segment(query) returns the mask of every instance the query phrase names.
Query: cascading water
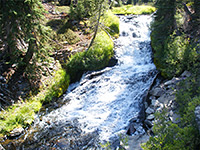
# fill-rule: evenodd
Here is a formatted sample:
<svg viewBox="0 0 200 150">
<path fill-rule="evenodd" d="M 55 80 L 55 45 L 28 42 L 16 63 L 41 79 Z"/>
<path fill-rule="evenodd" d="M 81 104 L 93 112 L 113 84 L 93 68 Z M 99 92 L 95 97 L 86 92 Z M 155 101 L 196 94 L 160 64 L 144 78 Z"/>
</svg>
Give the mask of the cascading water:
<svg viewBox="0 0 200 150">
<path fill-rule="evenodd" d="M 83 136 L 87 136 L 88 133 L 94 133 L 98 134 L 100 140 L 107 140 L 126 130 L 130 119 L 134 118 L 138 119 L 141 110 L 144 94 L 149 88 L 156 73 L 156 68 L 152 61 L 151 57 L 152 53 L 150 43 L 150 33 L 149 26 L 151 19 L 151 17 L 147 15 L 142 15 L 138 16 L 120 16 L 120 37 L 115 42 L 115 47 L 116 57 L 118 60 L 118 64 L 113 67 L 108 67 L 103 70 L 84 74 L 80 82 L 70 85 L 70 86 L 63 100 L 70 102 L 44 116 L 40 120 L 35 122 L 35 126 L 41 132 L 36 132 L 33 136 L 36 142 L 42 142 L 36 138 L 44 139 L 47 138 L 46 141 L 54 139 L 59 136 L 59 140 L 61 136 L 66 138 L 67 135 L 72 138 L 67 130 L 71 128 L 75 128 L 74 125 L 79 126 L 76 129 L 76 133 L 82 133 Z M 134 134 L 142 133 L 145 132 L 140 122 L 139 122 Z M 71 142 L 68 139 L 69 146 Z M 64 140 L 65 145 L 68 143 Z M 54 140 L 54 147 L 56 144 Z M 63 142 L 61 142 L 62 147 L 63 146 Z M 84 149 L 84 145 L 83 147 L 79 149 Z M 75 130 L 71 131 L 75 133 Z M 72 141 L 76 143 L 76 140 Z M 49 144 L 53 142 L 49 142 Z"/>
</svg>

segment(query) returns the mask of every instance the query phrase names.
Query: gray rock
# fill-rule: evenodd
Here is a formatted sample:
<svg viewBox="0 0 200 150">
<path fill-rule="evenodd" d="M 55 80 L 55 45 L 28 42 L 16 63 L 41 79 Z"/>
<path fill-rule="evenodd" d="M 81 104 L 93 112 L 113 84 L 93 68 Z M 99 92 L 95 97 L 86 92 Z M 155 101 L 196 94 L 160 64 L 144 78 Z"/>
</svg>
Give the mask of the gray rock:
<svg viewBox="0 0 200 150">
<path fill-rule="evenodd" d="M 56 144 L 59 148 L 64 149 L 65 149 L 69 148 L 70 150 L 70 143 L 67 139 L 63 138 L 62 138 L 58 140 Z"/>
<path fill-rule="evenodd" d="M 200 105 L 195 108 L 195 114 L 196 120 L 198 127 L 200 133 Z"/>
<path fill-rule="evenodd" d="M 175 95 L 163 94 L 165 95 L 163 95 L 159 98 L 157 99 L 159 102 L 165 104 L 163 105 L 167 105 L 168 104 L 170 100 L 175 100 Z"/>
<path fill-rule="evenodd" d="M 154 109 L 153 109 L 149 107 L 148 107 L 145 112 L 148 114 L 150 114 L 154 113 Z"/>
<path fill-rule="evenodd" d="M 146 102 L 144 104 L 146 110 L 148 107 L 148 103 Z"/>
<path fill-rule="evenodd" d="M 134 134 L 136 130 L 133 123 L 130 123 L 128 128 L 127 135 L 133 135 Z"/>
<path fill-rule="evenodd" d="M 144 122 L 145 125 L 150 128 L 153 126 L 153 123 L 149 120 L 146 119 Z"/>
<path fill-rule="evenodd" d="M 0 82 L 2 83 L 6 83 L 6 79 L 2 76 L 0 76 Z"/>
<path fill-rule="evenodd" d="M 180 121 L 181 116 L 178 114 L 172 111 L 170 111 L 170 120 L 174 123 L 179 123 Z"/>
<path fill-rule="evenodd" d="M 148 116 L 147 115 L 147 120 L 152 120 L 156 117 L 152 114 Z"/>
<path fill-rule="evenodd" d="M 174 77 L 170 80 L 165 82 L 164 85 L 165 86 L 171 86 L 175 84 L 181 80 L 182 79 Z"/>
<path fill-rule="evenodd" d="M 160 102 L 157 100 L 152 100 L 151 103 L 152 107 L 156 108 L 156 107 L 160 106 Z"/>
<path fill-rule="evenodd" d="M 164 94 L 164 90 L 161 88 L 158 87 L 153 89 L 150 91 L 150 94 L 154 96 L 159 97 Z"/>
<path fill-rule="evenodd" d="M 15 137 L 21 135 L 24 131 L 25 130 L 21 127 L 22 128 L 16 128 L 10 132 L 10 136 L 13 137 Z"/>
<path fill-rule="evenodd" d="M 147 142 L 149 138 L 150 137 L 146 134 L 141 134 L 143 135 L 138 135 L 129 137 L 128 146 L 127 150 L 144 150 L 141 148 L 141 144 Z"/>
<path fill-rule="evenodd" d="M 191 75 L 192 74 L 188 71 L 184 71 L 181 75 L 181 77 L 190 77 Z"/>
</svg>

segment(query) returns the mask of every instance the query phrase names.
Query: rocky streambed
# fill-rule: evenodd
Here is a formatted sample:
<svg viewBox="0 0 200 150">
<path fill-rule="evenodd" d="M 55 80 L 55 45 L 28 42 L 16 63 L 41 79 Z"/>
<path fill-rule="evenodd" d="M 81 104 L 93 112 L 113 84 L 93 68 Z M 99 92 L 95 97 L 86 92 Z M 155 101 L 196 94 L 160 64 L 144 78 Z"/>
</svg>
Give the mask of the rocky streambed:
<svg viewBox="0 0 200 150">
<path fill-rule="evenodd" d="M 157 82 L 155 79 L 155 82 L 150 89 L 148 93 L 147 98 L 145 102 L 145 111 L 144 109 L 145 118 L 143 123 L 146 128 L 146 132 L 143 134 L 138 135 L 134 136 L 130 136 L 127 149 L 130 150 L 142 150 L 141 146 L 140 145 L 145 142 L 147 142 L 150 136 L 153 136 L 153 128 L 154 124 L 156 121 L 155 117 L 155 113 L 160 113 L 165 109 L 166 112 L 167 110 L 166 116 L 167 114 L 166 118 L 174 123 L 179 123 L 180 119 L 180 115 L 178 113 L 177 104 L 175 100 L 176 96 L 176 92 L 181 88 L 178 85 L 179 82 L 186 79 L 186 78 L 191 76 L 191 73 L 187 71 L 184 71 L 179 77 L 175 77 L 170 80 L 166 80 L 162 81 L 161 79 L 157 78 Z"/>
</svg>

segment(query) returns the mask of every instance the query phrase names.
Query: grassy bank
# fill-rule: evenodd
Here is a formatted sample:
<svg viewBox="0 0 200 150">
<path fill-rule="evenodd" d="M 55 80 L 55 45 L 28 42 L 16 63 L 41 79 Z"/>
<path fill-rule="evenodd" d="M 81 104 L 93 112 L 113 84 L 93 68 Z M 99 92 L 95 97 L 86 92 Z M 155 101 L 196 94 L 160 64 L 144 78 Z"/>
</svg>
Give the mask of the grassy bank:
<svg viewBox="0 0 200 150">
<path fill-rule="evenodd" d="M 120 14 L 127 15 L 131 14 L 135 15 L 144 14 L 149 14 L 153 13 L 156 9 L 155 7 L 143 5 L 139 6 L 127 5 L 125 5 L 121 7 L 114 7 L 112 10 L 113 13 L 116 14 Z"/>
<path fill-rule="evenodd" d="M 69 75 L 67 75 L 65 70 L 61 69 L 57 70 L 59 71 L 56 71 L 52 78 L 45 83 L 45 86 L 42 87 L 39 93 L 35 96 L 30 97 L 30 98 L 20 102 L 11 106 L 6 110 L 0 112 L 1 119 L 0 122 L 0 134 L 5 134 L 9 135 L 9 132 L 13 130 L 15 128 L 23 127 L 23 128 L 29 125 L 33 122 L 35 115 L 40 109 L 41 108 L 43 103 L 47 103 L 51 101 L 53 98 L 57 98 L 61 96 L 67 89 L 69 85 L 70 80 L 69 79 Z"/>
</svg>

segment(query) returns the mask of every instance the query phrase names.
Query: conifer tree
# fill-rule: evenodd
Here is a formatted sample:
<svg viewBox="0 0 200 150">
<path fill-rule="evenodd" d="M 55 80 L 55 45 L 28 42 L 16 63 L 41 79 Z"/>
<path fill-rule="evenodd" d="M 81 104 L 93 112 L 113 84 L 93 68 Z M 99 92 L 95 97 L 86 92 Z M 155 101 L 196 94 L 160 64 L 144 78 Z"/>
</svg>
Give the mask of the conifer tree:
<svg viewBox="0 0 200 150">
<path fill-rule="evenodd" d="M 11 65 L 15 63 L 17 67 L 16 74 L 22 74 L 29 65 L 32 59 L 32 66 L 37 67 L 36 64 L 38 62 L 43 63 L 41 62 L 46 61 L 44 55 L 45 57 L 48 53 L 47 49 L 44 48 L 44 44 L 46 40 L 46 36 L 48 33 L 48 29 L 44 27 L 44 26 L 41 22 L 43 18 L 44 10 L 40 0 L 5 0 L 1 0 L 0 15 L 0 34 L 1 34 L 0 38 L 3 44 L 3 51 L 1 54 L 1 59 L 6 59 Z M 31 68 L 34 70 L 36 68 Z"/>
</svg>

